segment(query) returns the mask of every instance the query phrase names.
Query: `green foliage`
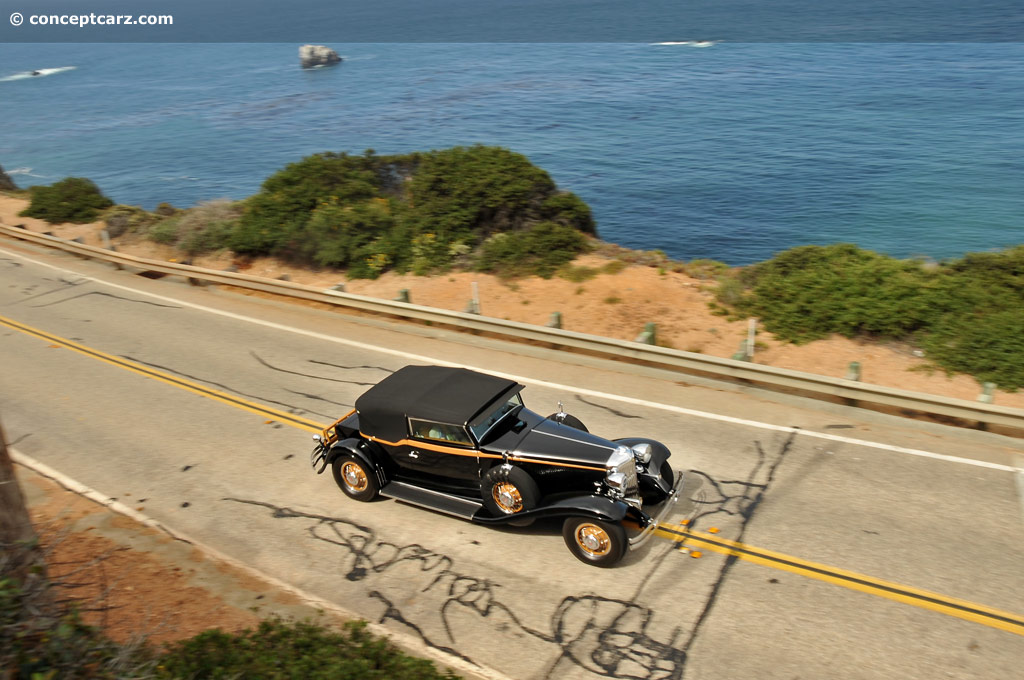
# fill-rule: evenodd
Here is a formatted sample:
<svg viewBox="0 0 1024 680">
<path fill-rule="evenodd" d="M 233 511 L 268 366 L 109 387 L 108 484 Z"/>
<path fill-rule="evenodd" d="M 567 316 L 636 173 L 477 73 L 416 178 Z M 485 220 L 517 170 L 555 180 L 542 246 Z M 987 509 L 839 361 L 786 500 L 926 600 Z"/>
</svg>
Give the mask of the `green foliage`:
<svg viewBox="0 0 1024 680">
<path fill-rule="evenodd" d="M 201 203 L 197 206 L 188 210 L 180 211 L 151 225 L 146 232 L 147 238 L 158 243 L 175 246 L 189 256 L 222 250 L 227 247 L 236 228 L 241 211 L 241 204 L 224 199 L 220 199 Z M 153 220 L 157 217 L 149 215 Z"/>
<path fill-rule="evenodd" d="M 148 649 L 135 645 L 120 645 L 109 640 L 96 629 L 84 624 L 75 611 L 62 611 L 40 603 L 49 599 L 50 584 L 42 579 L 35 579 L 25 589 L 13 573 L 12 565 L 4 554 L 0 559 L 0 673 L 6 678 L 47 678 L 104 680 L 127 677 L 146 677 L 154 666 L 153 655 Z"/>
<path fill-rule="evenodd" d="M 582 233 L 572 227 L 551 222 L 542 222 L 521 233 L 499 233 L 484 242 L 476 267 L 482 271 L 500 273 L 509 277 L 533 274 L 548 278 L 561 266 L 569 262 L 587 249 L 587 242 Z"/>
<path fill-rule="evenodd" d="M 108 235 L 112 238 L 116 238 L 128 233 L 146 231 L 159 219 L 158 215 L 154 215 L 139 207 L 119 204 L 107 210 L 104 216 L 104 220 L 107 226 Z"/>
<path fill-rule="evenodd" d="M 348 268 L 350 276 L 375 276 L 390 268 L 422 274 L 445 270 L 457 261 L 467 262 L 484 241 L 497 234 L 525 235 L 544 222 L 591 234 L 595 226 L 589 208 L 575 195 L 559 191 L 549 176 L 523 156 L 502 148 L 477 145 L 408 155 L 378 156 L 369 150 L 362 156 L 329 153 L 313 155 L 278 172 L 263 183 L 262 191 L 247 200 L 238 224 L 227 241 L 231 248 L 242 254 L 280 256 L 302 264 Z"/>
<path fill-rule="evenodd" d="M 801 343 L 838 332 L 849 337 L 865 335 L 918 341 L 931 360 L 947 371 L 969 373 L 981 381 L 991 381 L 1008 390 L 1024 387 L 1024 245 L 998 252 L 972 254 L 932 269 L 919 262 L 897 260 L 845 244 L 824 247 L 806 246 L 783 252 L 771 260 L 743 270 L 739 279 L 747 288 L 741 292 L 725 278 L 717 293 L 718 302 L 749 315 L 759 316 L 767 329 L 783 339 Z M 713 313 L 726 314 L 726 308 L 715 303 Z"/>
<path fill-rule="evenodd" d="M 783 339 L 799 343 L 821 338 L 832 332 L 852 337 L 861 333 L 889 337 L 904 337 L 925 326 L 933 311 L 929 292 L 930 277 L 919 262 L 897 260 L 846 244 L 826 246 L 808 246 L 791 249 L 744 271 L 742 277 L 753 293 L 737 305 L 743 312 L 762 318 L 766 328 Z"/>
<path fill-rule="evenodd" d="M 19 214 L 42 219 L 52 224 L 69 222 L 76 223 L 86 223 L 96 220 L 101 211 L 113 205 L 113 201 L 103 195 L 93 182 L 85 178 L 68 177 L 50 186 L 36 186 L 30 188 L 31 200 L 30 206 Z"/>
<path fill-rule="evenodd" d="M 572 282 L 580 283 L 591 279 L 595 277 L 600 273 L 598 269 L 584 266 L 575 266 L 571 264 L 566 264 L 558 270 L 557 274 L 559 277 Z"/>
<path fill-rule="evenodd" d="M 169 678 L 259 678 L 265 680 L 300 678 L 311 680 L 386 680 L 392 678 L 407 680 L 452 680 L 458 677 L 449 671 L 442 674 L 431 662 L 407 656 L 394 648 L 389 642 L 368 633 L 361 622 L 349 622 L 340 633 L 307 622 L 287 623 L 277 620 L 266 620 L 258 628 L 233 635 L 217 630 L 206 631 L 191 639 L 174 645 L 161 660 L 161 676 Z"/>
</svg>

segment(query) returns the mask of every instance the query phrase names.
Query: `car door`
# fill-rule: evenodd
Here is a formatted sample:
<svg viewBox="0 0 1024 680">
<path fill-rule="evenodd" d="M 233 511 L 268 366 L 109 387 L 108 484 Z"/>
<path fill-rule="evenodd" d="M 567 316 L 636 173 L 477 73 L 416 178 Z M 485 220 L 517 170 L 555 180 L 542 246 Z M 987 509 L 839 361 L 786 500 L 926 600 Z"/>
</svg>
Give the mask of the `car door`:
<svg viewBox="0 0 1024 680">
<path fill-rule="evenodd" d="M 476 486 L 479 482 L 480 467 L 479 454 L 472 443 L 464 426 L 409 418 L 410 436 L 406 443 L 405 450 L 397 456 L 402 467 L 416 474 L 426 476 L 439 483 L 460 486 Z"/>
</svg>

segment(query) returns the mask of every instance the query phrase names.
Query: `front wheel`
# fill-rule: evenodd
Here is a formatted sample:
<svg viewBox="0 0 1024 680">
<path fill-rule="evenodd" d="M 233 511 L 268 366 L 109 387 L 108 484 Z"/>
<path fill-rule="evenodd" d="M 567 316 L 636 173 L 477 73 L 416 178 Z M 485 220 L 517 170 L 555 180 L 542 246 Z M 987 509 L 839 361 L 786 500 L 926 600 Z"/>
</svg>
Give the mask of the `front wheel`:
<svg viewBox="0 0 1024 680">
<path fill-rule="evenodd" d="M 570 517 L 563 524 L 563 537 L 569 550 L 580 560 L 591 565 L 606 568 L 616 565 L 625 554 L 628 544 L 626 533 L 621 524 L 586 518 Z"/>
<path fill-rule="evenodd" d="M 379 489 L 377 480 L 372 470 L 362 461 L 355 456 L 341 455 L 333 463 L 332 468 L 335 481 L 344 493 L 352 499 L 363 502 L 368 502 L 377 497 Z"/>
</svg>

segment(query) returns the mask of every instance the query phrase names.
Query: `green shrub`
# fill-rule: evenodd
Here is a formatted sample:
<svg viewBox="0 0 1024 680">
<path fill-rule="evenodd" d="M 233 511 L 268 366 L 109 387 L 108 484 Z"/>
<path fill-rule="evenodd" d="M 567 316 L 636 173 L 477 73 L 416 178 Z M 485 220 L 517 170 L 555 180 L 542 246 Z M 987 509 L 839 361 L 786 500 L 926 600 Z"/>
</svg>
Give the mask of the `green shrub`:
<svg viewBox="0 0 1024 680">
<path fill-rule="evenodd" d="M 587 250 L 588 244 L 582 233 L 571 227 L 551 222 L 542 222 L 525 231 L 495 234 L 483 244 L 477 264 L 479 270 L 510 277 L 529 275 L 533 274 L 548 278 L 561 266 L 569 262 L 579 254 Z"/>
<path fill-rule="evenodd" d="M 87 223 L 97 219 L 101 211 L 113 205 L 113 201 L 103 195 L 93 182 L 85 178 L 68 177 L 50 186 L 36 186 L 30 188 L 31 202 L 29 207 L 22 211 L 20 215 L 42 219 L 52 224 L 69 222 L 76 223 Z"/>
<path fill-rule="evenodd" d="M 861 334 L 914 341 L 924 347 L 930 360 L 947 371 L 969 373 L 981 381 L 991 381 L 1010 391 L 1024 386 L 1024 246 L 988 253 L 974 253 L 931 269 L 916 261 L 901 261 L 844 244 L 825 247 L 807 246 L 785 251 L 773 259 L 742 270 L 739 279 L 746 287 L 744 292 L 723 280 L 716 295 L 719 304 L 709 303 L 714 314 L 727 315 L 726 305 L 743 313 L 760 317 L 766 328 L 784 340 L 803 342 L 837 333 L 852 337 Z"/>
<path fill-rule="evenodd" d="M 385 268 L 426 273 L 445 269 L 458 259 L 464 262 L 488 237 L 507 232 L 525 232 L 544 222 L 583 232 L 595 231 L 589 208 L 575 195 L 559 191 L 547 173 L 531 164 L 527 158 L 503 148 L 477 145 L 408 155 L 378 156 L 369 150 L 362 157 L 328 153 L 313 155 L 270 176 L 259 193 L 247 200 L 237 226 L 228 240 L 230 247 L 242 254 L 280 256 L 301 264 L 348 267 L 350 276 L 376 276 Z"/>
<path fill-rule="evenodd" d="M 221 250 L 227 247 L 237 226 L 241 211 L 241 205 L 225 198 L 202 203 L 166 221 L 177 220 L 177 246 L 190 256 Z"/>
<path fill-rule="evenodd" d="M 146 233 L 146 238 L 155 242 L 165 245 L 174 245 L 178 243 L 180 236 L 180 218 L 172 217 L 160 221 L 152 225 Z"/>
<path fill-rule="evenodd" d="M 265 680 L 300 678 L 307 680 L 386 680 L 393 678 L 408 680 L 453 680 L 458 677 L 449 671 L 442 673 L 431 662 L 409 656 L 395 649 L 387 640 L 370 635 L 363 622 L 349 622 L 339 633 L 307 622 L 287 623 L 277 620 L 266 620 L 256 628 L 233 635 L 217 630 L 205 631 L 192 639 L 173 645 L 161 660 L 160 675 L 167 678 L 258 678 Z"/>
<path fill-rule="evenodd" d="M 157 221 L 159 217 L 139 207 L 119 204 L 107 210 L 104 216 L 104 220 L 107 226 L 108 235 L 113 239 L 132 232 L 145 231 Z"/>
<path fill-rule="evenodd" d="M 933 310 L 928 288 L 931 277 L 918 262 L 897 260 L 846 244 L 830 246 L 805 246 L 785 251 L 771 260 L 743 270 L 741 277 L 752 292 L 737 305 L 741 311 L 761 318 L 766 328 L 784 340 L 805 342 L 838 333 L 851 337 L 862 333 L 886 337 L 903 337 L 925 326 Z"/>
</svg>

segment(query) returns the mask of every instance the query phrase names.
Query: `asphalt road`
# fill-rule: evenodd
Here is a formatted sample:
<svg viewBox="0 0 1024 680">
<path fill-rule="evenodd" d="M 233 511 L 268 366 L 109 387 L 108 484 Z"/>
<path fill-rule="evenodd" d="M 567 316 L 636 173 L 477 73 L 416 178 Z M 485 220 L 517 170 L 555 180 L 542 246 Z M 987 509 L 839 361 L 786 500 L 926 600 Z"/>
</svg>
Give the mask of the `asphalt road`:
<svg viewBox="0 0 1024 680">
<path fill-rule="evenodd" d="M 424 328 L 401 327 L 115 271 L 111 267 L 0 241 L 0 416 L 14 448 L 256 568 L 430 646 L 511 678 L 1016 678 L 1024 658 L 1024 511 L 1021 442 L 980 433 L 924 425 L 838 407 L 776 400 L 711 386 L 689 385 L 654 372 L 638 375 L 606 363 Z M 673 467 L 687 475 L 683 499 L 660 533 L 613 570 L 595 569 L 576 561 L 564 546 L 557 523 L 507 530 L 482 527 L 388 500 L 362 505 L 343 497 L 328 473 L 317 477 L 309 467 L 310 435 L 301 420 L 325 425 L 349 410 L 360 392 L 400 366 L 429 361 L 454 363 L 514 376 L 527 385 L 523 398 L 536 412 L 554 412 L 559 401 L 603 437 L 650 435 L 670 446 Z M 260 411 L 263 406 L 294 416 L 298 423 Z"/>
</svg>

